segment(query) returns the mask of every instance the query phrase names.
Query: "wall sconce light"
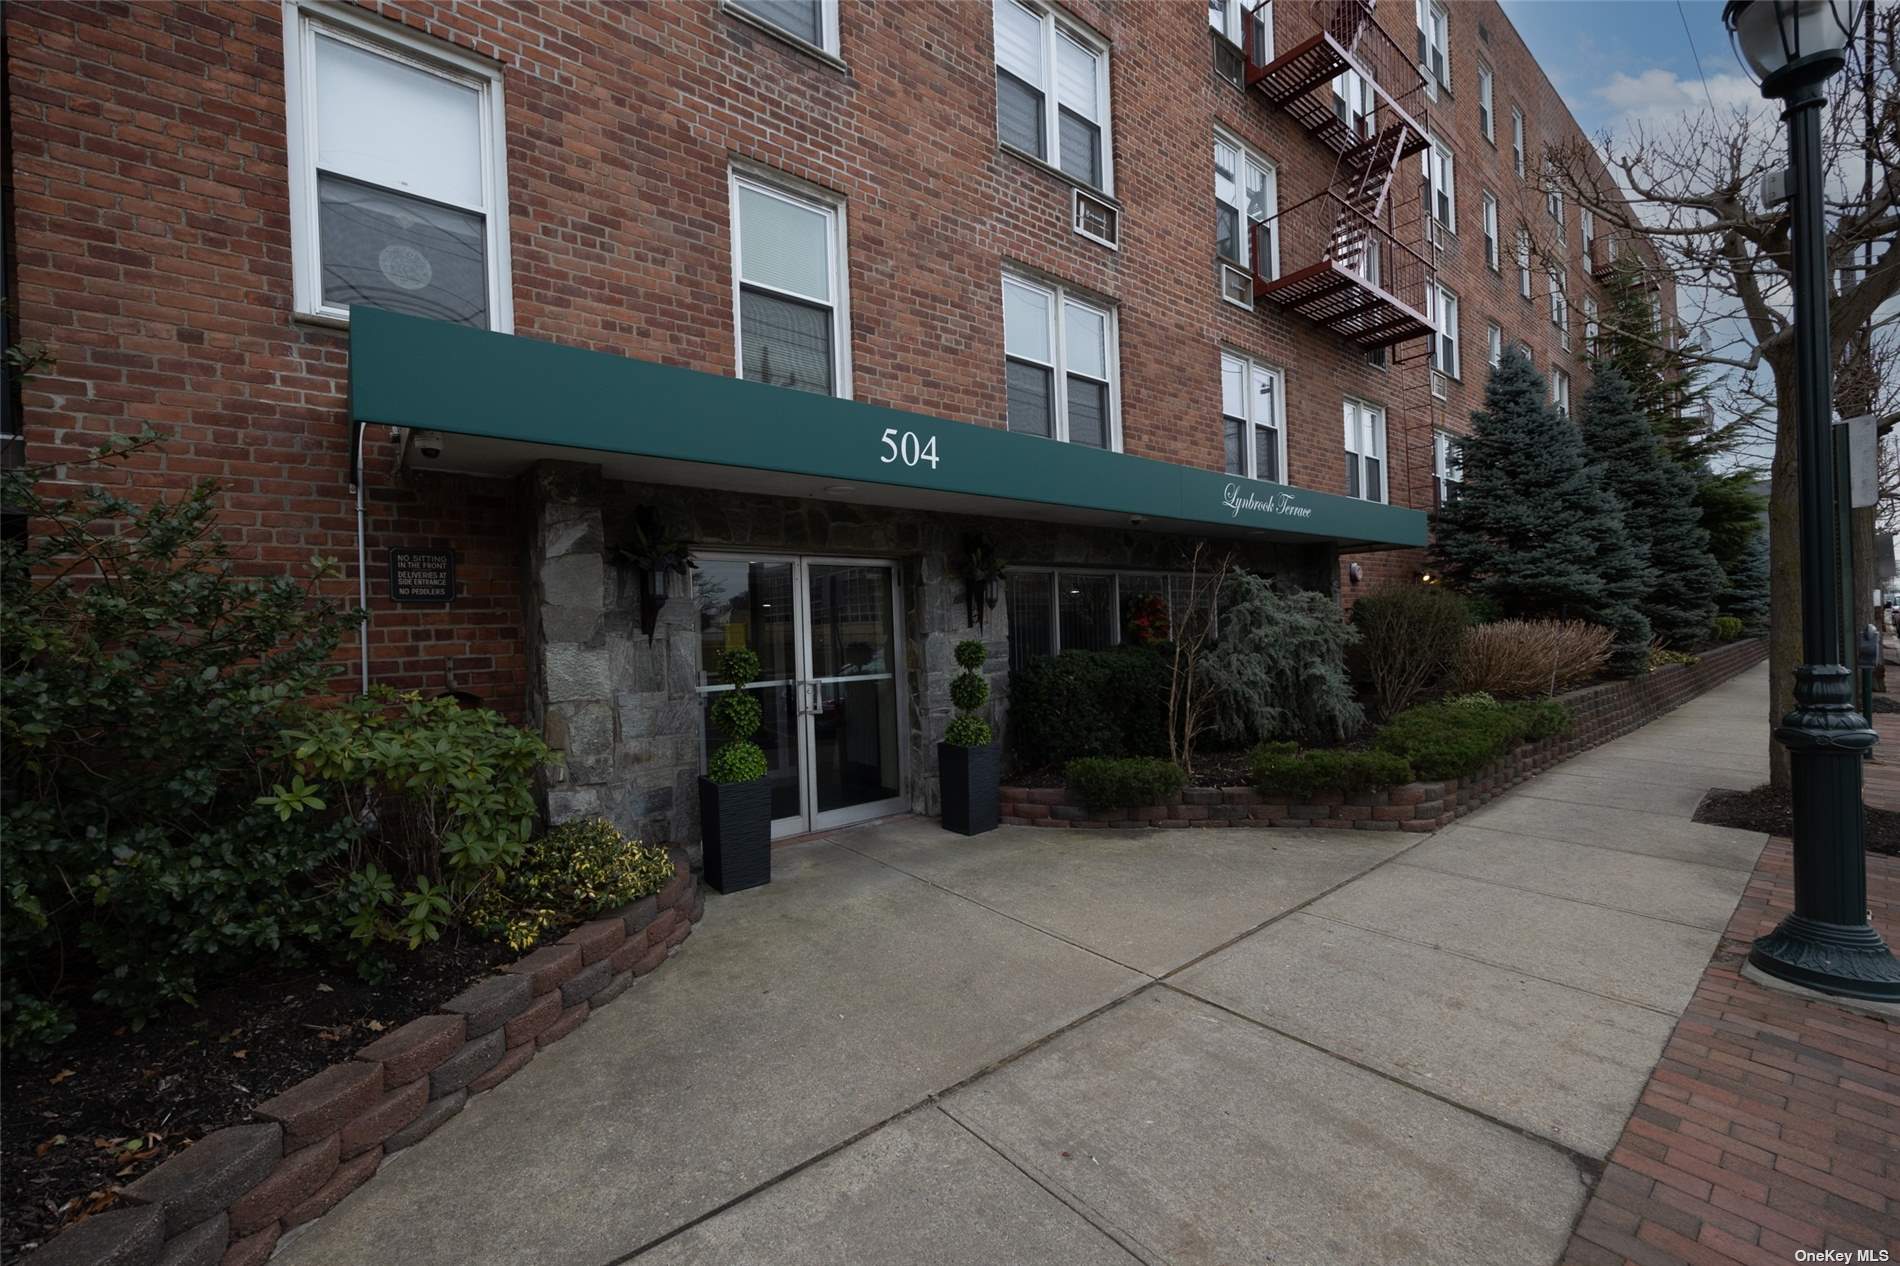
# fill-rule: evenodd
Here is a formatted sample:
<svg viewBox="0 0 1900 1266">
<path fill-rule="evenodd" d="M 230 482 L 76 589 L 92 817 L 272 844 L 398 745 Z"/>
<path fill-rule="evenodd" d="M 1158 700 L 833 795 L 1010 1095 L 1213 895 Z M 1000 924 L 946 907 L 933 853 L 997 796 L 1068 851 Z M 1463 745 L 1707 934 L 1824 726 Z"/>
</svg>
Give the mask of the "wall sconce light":
<svg viewBox="0 0 1900 1266">
<path fill-rule="evenodd" d="M 1348 577 L 1351 584 L 1357 585 L 1361 582 L 1363 574 L 1361 565 L 1357 562 L 1349 563 L 1348 572 Z"/>
</svg>

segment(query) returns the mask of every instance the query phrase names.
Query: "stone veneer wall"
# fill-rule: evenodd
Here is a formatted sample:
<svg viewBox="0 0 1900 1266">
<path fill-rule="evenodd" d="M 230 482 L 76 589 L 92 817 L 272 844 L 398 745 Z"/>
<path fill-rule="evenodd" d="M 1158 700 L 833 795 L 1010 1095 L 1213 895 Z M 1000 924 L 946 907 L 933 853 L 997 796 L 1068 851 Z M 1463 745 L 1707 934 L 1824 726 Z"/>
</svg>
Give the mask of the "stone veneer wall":
<svg viewBox="0 0 1900 1266">
<path fill-rule="evenodd" d="M 357 1052 L 255 1107 L 261 1122 L 218 1129 L 122 1189 L 127 1205 L 76 1224 L 30 1255 L 28 1266 L 254 1266 L 270 1258 L 284 1232 L 317 1218 L 374 1175 L 385 1157 L 419 1141 L 461 1111 L 470 1096 L 491 1090 L 674 955 L 704 911 L 703 895 L 683 852 L 675 849 L 675 877 L 659 892 L 574 929 L 556 944 L 543 946 Z"/>
<path fill-rule="evenodd" d="M 667 533 L 699 549 L 895 560 L 904 628 L 902 679 L 909 731 L 899 737 L 907 752 L 911 808 L 929 816 L 941 809 L 936 747 L 954 710 L 948 696 L 956 642 L 978 636 L 990 648 L 987 666 L 999 734 L 1007 718 L 1008 604 L 1000 600 L 979 629 L 968 624 L 956 563 L 967 531 L 987 534 L 1004 560 L 1021 566 L 1177 570 L 1191 540 L 1150 531 L 1000 519 L 819 500 L 605 480 L 596 466 L 546 462 L 524 476 L 530 516 L 530 720 L 567 759 L 561 779 L 546 790 L 550 822 L 600 815 L 637 838 L 676 841 L 700 864 L 696 785 L 703 753 L 698 616 L 690 579 L 674 577 L 651 642 L 640 633 L 637 579 L 608 561 L 641 505 L 653 508 Z M 1335 558 L 1329 547 L 1235 542 L 1243 564 L 1313 589 L 1331 586 Z"/>
<path fill-rule="evenodd" d="M 1728 644 L 1704 653 L 1695 665 L 1672 665 L 1631 680 L 1592 686 L 1560 697 L 1572 711 L 1573 725 L 1568 735 L 1526 744 L 1474 775 L 1445 781 L 1409 783 L 1351 796 L 1330 792 L 1304 804 L 1270 799 L 1250 787 L 1188 788 L 1165 804 L 1091 813 L 1071 800 L 1067 788 L 1002 788 L 1002 823 L 1052 828 L 1213 827 L 1224 826 L 1322 828 L 1426 832 L 1437 830 L 1549 766 L 1629 732 L 1764 660 L 1767 642 L 1758 639 Z"/>
</svg>

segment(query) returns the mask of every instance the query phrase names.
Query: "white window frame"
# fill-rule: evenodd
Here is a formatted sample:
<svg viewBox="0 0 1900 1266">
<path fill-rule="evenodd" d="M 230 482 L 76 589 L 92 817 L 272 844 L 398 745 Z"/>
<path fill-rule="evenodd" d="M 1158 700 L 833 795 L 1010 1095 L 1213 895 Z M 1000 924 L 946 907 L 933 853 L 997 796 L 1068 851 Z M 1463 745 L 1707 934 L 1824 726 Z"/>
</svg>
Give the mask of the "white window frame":
<svg viewBox="0 0 1900 1266">
<path fill-rule="evenodd" d="M 1217 22 L 1211 4 L 1209 10 L 1209 27 L 1237 48 L 1244 48 L 1243 13 L 1243 0 L 1223 0 L 1221 8 L 1221 20 Z M 1270 63 L 1274 58 L 1273 44 L 1274 32 L 1270 2 L 1259 4 L 1259 42 L 1256 48 L 1256 57 L 1263 64 Z"/>
<path fill-rule="evenodd" d="M 839 0 L 819 0 L 820 12 L 820 42 L 814 43 L 780 25 L 764 14 L 752 10 L 737 0 L 721 0 L 723 9 L 741 19 L 759 26 L 770 33 L 799 47 L 821 53 L 833 60 L 841 59 L 838 17 L 839 13 Z"/>
<path fill-rule="evenodd" d="M 1486 140 L 1496 146 L 1494 97 L 1495 77 L 1491 67 L 1480 60 L 1477 65 L 1479 121 L 1481 133 Z"/>
<path fill-rule="evenodd" d="M 1555 221 L 1557 226 L 1556 239 L 1559 243 L 1565 242 L 1567 230 L 1565 217 L 1566 213 L 1564 194 L 1554 170 L 1546 170 L 1546 211 L 1548 216 Z"/>
<path fill-rule="evenodd" d="M 1580 206 L 1579 211 L 1580 243 L 1581 252 L 1587 267 L 1591 264 L 1591 253 L 1595 236 L 1595 217 L 1589 206 Z"/>
<path fill-rule="evenodd" d="M 828 223 L 828 265 L 831 293 L 834 398 L 851 399 L 853 393 L 846 208 L 843 198 L 754 168 L 735 166 L 729 169 L 729 212 L 731 227 L 731 291 L 736 377 L 745 377 L 741 290 L 746 284 L 806 305 L 813 302 L 810 297 L 782 291 L 761 283 L 745 282 L 742 277 L 741 222 L 739 195 L 743 187 L 824 215 Z"/>
<path fill-rule="evenodd" d="M 1044 109 L 1043 120 L 1045 158 L 1026 153 L 1031 160 L 1040 163 L 1076 184 L 1089 189 L 1098 188 L 1062 169 L 1060 161 L 1060 116 L 1062 99 L 1058 94 L 1056 40 L 1064 34 L 1096 55 L 1096 108 L 1101 133 L 1102 183 L 1097 192 L 1113 197 L 1115 189 L 1110 81 L 1110 48 L 1107 42 L 1090 30 L 1046 6 L 1024 0 L 992 0 L 992 73 L 1001 66 L 994 46 L 995 9 L 1012 3 L 1036 18 L 1041 26 L 1040 49 L 1042 64 Z M 1000 136 L 1000 120 L 996 122 L 998 143 L 1017 153 L 1023 153 Z"/>
<path fill-rule="evenodd" d="M 1386 412 L 1383 407 L 1355 397 L 1345 397 L 1343 401 L 1342 430 L 1344 453 L 1359 461 L 1360 493 L 1354 494 L 1348 490 L 1345 494 L 1363 500 L 1388 503 L 1390 467 L 1388 457 Z M 1364 462 L 1369 458 L 1378 462 L 1380 488 L 1376 498 L 1368 496 Z M 1373 452 L 1367 453 L 1359 446 L 1362 439 L 1369 440 Z"/>
<path fill-rule="evenodd" d="M 1532 297 L 1532 257 L 1531 238 L 1527 229 L 1519 227 L 1516 243 L 1516 260 L 1519 276 L 1519 292 L 1521 297 L 1528 300 Z"/>
<path fill-rule="evenodd" d="M 1594 296 L 1586 294 L 1582 300 L 1582 304 L 1585 321 L 1585 354 L 1594 358 L 1597 354 L 1597 348 L 1600 331 L 1600 323 L 1598 305 Z"/>
<path fill-rule="evenodd" d="M 323 301 L 317 174 L 317 111 L 310 95 L 316 85 L 316 40 L 327 37 L 475 90 L 480 96 L 483 208 L 457 207 L 483 215 L 488 282 L 487 305 L 490 331 L 514 332 L 503 77 L 500 66 L 446 43 L 346 7 L 310 4 L 305 0 L 283 0 L 288 179 L 292 235 L 293 310 L 297 317 L 338 325 L 348 324 L 348 308 Z"/>
<path fill-rule="evenodd" d="M 1493 369 L 1500 368 L 1503 349 L 1503 333 L 1501 327 L 1495 322 L 1487 322 L 1487 359 L 1489 366 Z"/>
<path fill-rule="evenodd" d="M 1429 307 L 1436 333 L 1432 340 L 1431 362 L 1434 369 L 1454 380 L 1461 380 L 1461 352 L 1459 328 L 1460 307 L 1457 294 L 1440 283 L 1435 282 L 1429 296 Z"/>
<path fill-rule="evenodd" d="M 1485 261 L 1490 270 L 1498 274 L 1501 270 L 1501 251 L 1499 205 L 1497 197 L 1487 189 L 1481 195 L 1481 211 Z"/>
<path fill-rule="evenodd" d="M 1428 215 L 1446 231 L 1456 234 L 1455 155 L 1450 146 L 1434 134 L 1428 134 L 1428 144 L 1421 153 L 1422 170 L 1425 179 L 1428 201 Z M 1446 219 L 1438 216 L 1438 201 L 1442 191 L 1446 207 Z"/>
<path fill-rule="evenodd" d="M 1447 494 L 1450 484 L 1462 485 L 1464 478 L 1462 464 L 1451 460 L 1451 444 L 1455 437 L 1449 432 L 1434 429 L 1433 437 L 1434 506 L 1441 507 L 1449 502 Z"/>
<path fill-rule="evenodd" d="M 1051 361 L 1045 362 L 1016 353 L 1012 358 L 1044 366 L 1052 371 L 1052 440 L 1069 443 L 1069 421 L 1067 405 L 1067 381 L 1071 372 L 1067 364 L 1066 317 L 1071 304 L 1105 315 L 1105 350 L 1108 392 L 1107 451 L 1122 452 L 1119 374 L 1118 308 L 1077 295 L 1062 286 L 1007 269 L 1002 273 L 1002 296 L 1012 284 L 1042 293 L 1048 298 Z M 1005 331 L 1003 342 L 1006 363 L 1011 357 Z M 1008 427 L 1007 407 L 1002 423 Z"/>
<path fill-rule="evenodd" d="M 1526 169 L 1525 150 L 1525 120 L 1521 108 L 1514 106 L 1512 110 L 1513 136 L 1513 157 L 1515 172 L 1520 180 L 1525 176 Z"/>
<path fill-rule="evenodd" d="M 1553 367 L 1549 381 L 1550 402 L 1562 416 L 1568 419 L 1570 415 L 1571 396 L 1569 375 L 1562 369 Z"/>
<path fill-rule="evenodd" d="M 1437 0 L 1415 0 L 1415 21 L 1418 28 L 1420 51 L 1419 68 L 1424 78 L 1427 97 L 1435 102 L 1441 89 L 1448 92 L 1452 85 L 1449 31 L 1449 10 Z M 1443 75 L 1434 73 L 1431 63 L 1435 52 Z"/>
<path fill-rule="evenodd" d="M 1229 362 L 1237 364 L 1245 376 L 1244 398 L 1247 415 L 1244 419 L 1241 470 L 1239 477 L 1291 486 L 1288 458 L 1286 415 L 1286 383 L 1283 371 L 1251 357 L 1222 348 L 1220 354 L 1221 371 L 1223 375 Z M 1269 481 L 1257 471 L 1257 451 L 1255 430 L 1261 426 L 1276 431 L 1276 461 L 1280 478 Z M 1257 396 L 1253 389 L 1253 377 L 1256 372 L 1274 379 L 1273 404 L 1274 418 L 1264 420 L 1254 416 Z M 1223 401 L 1222 416 L 1224 447 L 1226 414 Z"/>
<path fill-rule="evenodd" d="M 1551 322 L 1559 331 L 1563 350 L 1569 350 L 1569 332 L 1568 309 L 1565 281 L 1561 268 L 1550 266 L 1547 270 L 1547 280 L 1550 290 L 1549 301 Z"/>
<path fill-rule="evenodd" d="M 1276 165 L 1223 129 L 1215 128 L 1214 145 L 1231 148 L 1236 154 L 1235 189 L 1239 204 L 1222 204 L 1219 198 L 1217 173 L 1215 194 L 1216 204 L 1232 206 L 1239 222 L 1242 251 L 1242 259 L 1230 260 L 1217 254 L 1217 278 L 1220 264 L 1236 267 L 1244 271 L 1252 270 L 1253 221 L 1249 218 L 1244 200 L 1249 165 L 1259 169 L 1264 178 L 1266 221 L 1274 221 L 1278 214 L 1278 171 Z M 1270 235 L 1269 243 L 1272 257 L 1268 262 L 1267 277 L 1279 276 L 1280 245 L 1277 233 Z M 1224 283 L 1220 288 L 1221 297 L 1228 303 L 1253 310 L 1251 283 L 1247 288 L 1248 300 L 1243 303 L 1228 296 Z"/>
</svg>

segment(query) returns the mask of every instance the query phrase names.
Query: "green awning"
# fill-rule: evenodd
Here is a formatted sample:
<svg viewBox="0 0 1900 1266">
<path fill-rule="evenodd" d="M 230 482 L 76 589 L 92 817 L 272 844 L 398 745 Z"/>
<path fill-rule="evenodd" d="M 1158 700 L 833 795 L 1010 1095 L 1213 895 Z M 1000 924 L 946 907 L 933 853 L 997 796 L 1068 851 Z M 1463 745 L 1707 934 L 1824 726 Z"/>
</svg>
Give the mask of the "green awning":
<svg viewBox="0 0 1900 1266">
<path fill-rule="evenodd" d="M 1424 546 L 1428 522 L 1422 512 L 1070 444 L 598 352 L 359 307 L 350 316 L 350 389 L 353 420 L 462 437 L 443 443 L 439 469 L 504 475 L 545 457 L 600 461 L 612 475 L 807 495 L 857 491 L 855 499 L 1092 522 L 1117 522 L 1324 543 L 1354 550 Z"/>
</svg>

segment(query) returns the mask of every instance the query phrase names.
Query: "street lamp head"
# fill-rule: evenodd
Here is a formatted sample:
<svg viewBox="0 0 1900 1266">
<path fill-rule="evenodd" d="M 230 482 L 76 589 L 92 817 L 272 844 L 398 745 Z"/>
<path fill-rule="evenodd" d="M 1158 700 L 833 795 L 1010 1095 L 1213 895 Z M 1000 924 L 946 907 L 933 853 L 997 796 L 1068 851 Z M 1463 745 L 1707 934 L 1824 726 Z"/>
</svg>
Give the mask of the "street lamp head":
<svg viewBox="0 0 1900 1266">
<path fill-rule="evenodd" d="M 1799 90 L 1820 84 L 1841 69 L 1856 19 L 1860 0 L 1728 0 L 1722 18 L 1741 61 L 1767 98 L 1787 98 Z"/>
</svg>

